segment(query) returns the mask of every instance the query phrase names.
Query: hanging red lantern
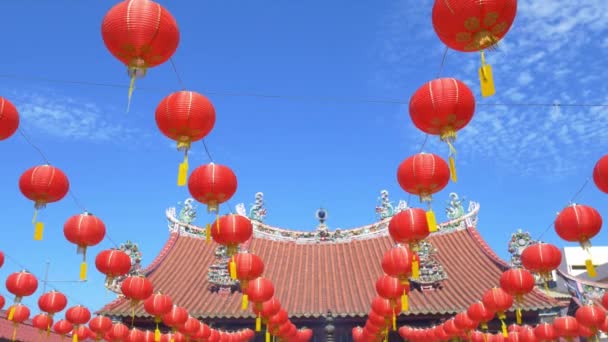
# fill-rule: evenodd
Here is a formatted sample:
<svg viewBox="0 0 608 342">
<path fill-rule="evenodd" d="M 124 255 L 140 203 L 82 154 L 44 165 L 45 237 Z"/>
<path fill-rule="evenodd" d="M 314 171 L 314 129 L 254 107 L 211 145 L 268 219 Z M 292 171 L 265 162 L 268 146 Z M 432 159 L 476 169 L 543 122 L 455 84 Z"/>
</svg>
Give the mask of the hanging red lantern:
<svg viewBox="0 0 608 342">
<path fill-rule="evenodd" d="M 393 315 L 398 315 L 400 312 L 400 305 L 399 301 L 393 301 L 377 296 L 372 301 L 371 306 L 372 310 L 381 316 L 391 319 Z"/>
<path fill-rule="evenodd" d="M 53 326 L 53 331 L 58 334 L 64 336 L 69 333 L 73 330 L 73 324 L 68 321 L 64 319 L 56 322 Z"/>
<path fill-rule="evenodd" d="M 524 269 L 509 269 L 502 274 L 500 278 L 500 285 L 503 290 L 512 296 L 513 296 L 516 304 L 516 320 L 517 324 L 522 324 L 522 319 L 521 306 L 523 303 L 523 296 L 529 293 L 534 289 L 535 283 L 533 275 L 528 271 Z"/>
<path fill-rule="evenodd" d="M 546 323 L 539 323 L 533 330 L 536 337 L 538 339 L 541 341 L 554 341 L 557 337 L 557 335 L 554 328 L 552 324 Z"/>
<path fill-rule="evenodd" d="M 482 301 L 485 307 L 492 311 L 496 312 L 498 317 L 501 322 L 503 335 L 504 337 L 508 337 L 507 327 L 505 322 L 506 316 L 505 312 L 512 307 L 514 301 L 512 296 L 500 288 L 492 288 L 485 292 L 483 296 Z"/>
<path fill-rule="evenodd" d="M 467 312 L 460 312 L 455 316 L 454 321 L 455 326 L 460 330 L 465 331 L 463 332 L 468 333 L 476 328 L 478 324 L 479 323 L 471 319 Z"/>
<path fill-rule="evenodd" d="M 377 292 L 380 297 L 390 300 L 394 303 L 396 303 L 398 299 L 403 297 L 407 298 L 407 293 L 403 286 L 398 278 L 392 277 L 388 275 L 384 275 L 377 279 L 375 286 Z M 396 324 L 396 314 L 393 314 L 392 319 L 392 323 L 393 331 L 397 331 Z M 402 307 L 402 311 L 408 311 L 408 306 Z M 403 298 L 402 301 L 403 304 Z"/>
<path fill-rule="evenodd" d="M 71 307 L 66 310 L 65 316 L 68 321 L 74 325 L 74 329 L 78 329 L 80 325 L 84 325 L 91 319 L 91 314 L 89 310 L 85 307 L 81 305 Z M 78 342 L 79 338 L 79 334 L 73 334 L 73 342 Z"/>
<path fill-rule="evenodd" d="M 389 233 L 395 242 L 408 245 L 413 252 L 411 269 L 413 273 L 411 277 L 415 280 L 419 278 L 419 259 L 416 252 L 419 248 L 418 243 L 428 237 L 430 233 L 425 212 L 421 209 L 417 208 L 409 208 L 394 215 L 389 222 Z"/>
<path fill-rule="evenodd" d="M 201 323 L 198 334 L 196 336 L 199 340 L 204 341 L 208 340 L 211 334 L 211 330 L 209 326 L 203 323 Z"/>
<path fill-rule="evenodd" d="M 604 310 L 599 307 L 595 305 L 583 305 L 576 310 L 575 317 L 579 324 L 590 329 L 593 333 L 593 334 L 597 333 L 599 329 L 604 322 L 606 318 L 606 314 Z"/>
<path fill-rule="evenodd" d="M 9 314 L 7 320 L 13 322 L 13 328 L 12 341 L 16 341 L 17 331 L 19 325 L 29 319 L 30 315 L 30 311 L 28 307 L 22 304 L 18 303 L 11 306 L 8 310 Z"/>
<path fill-rule="evenodd" d="M 248 296 L 249 301 L 253 302 L 258 311 L 261 311 L 263 303 L 271 299 L 274 295 L 274 291 L 275 291 L 273 283 L 269 280 L 263 277 L 259 277 L 249 282 L 246 292 Z M 258 332 L 261 330 L 261 319 L 260 315 L 256 315 L 256 322 L 255 331 Z"/>
<path fill-rule="evenodd" d="M 0 269 L 3 266 L 5 257 L 4 258 L 4 253 L 0 251 Z"/>
<path fill-rule="evenodd" d="M 127 298 L 131 300 L 133 305 L 136 305 L 138 302 L 143 301 L 150 297 L 153 293 L 153 285 L 148 279 L 143 276 L 132 276 L 125 278 L 121 284 L 121 291 L 123 295 Z"/>
<path fill-rule="evenodd" d="M 207 205 L 208 212 L 218 212 L 219 205 L 229 200 L 235 193 L 237 189 L 237 178 L 233 171 L 228 167 L 223 165 L 211 163 L 197 167 L 188 178 L 188 188 L 192 197 L 199 202 Z"/>
<path fill-rule="evenodd" d="M 486 307 L 483 302 L 478 301 L 478 302 L 471 304 L 467 310 L 467 314 L 472 320 L 480 323 L 483 330 L 486 331 L 488 330 L 487 322 L 491 321 L 495 315 L 495 311 L 492 310 Z"/>
<path fill-rule="evenodd" d="M 400 165 L 397 172 L 397 180 L 403 190 L 411 194 L 420 196 L 420 201 L 428 203 L 428 209 L 426 215 L 429 231 L 433 232 L 437 230 L 437 225 L 435 216 L 431 207 L 432 195 L 442 190 L 449 183 L 450 175 L 449 169 L 447 163 L 440 157 L 434 154 L 424 153 L 420 153 L 404 160 Z"/>
<path fill-rule="evenodd" d="M 263 302 L 261 306 L 253 306 L 252 310 L 256 316 L 261 318 L 263 324 L 266 324 L 266 334 L 269 334 L 269 329 L 268 325 L 269 323 L 269 319 L 277 314 L 281 311 L 281 305 L 277 298 L 273 297 L 269 300 Z"/>
<path fill-rule="evenodd" d="M 559 317 L 554 320 L 553 325 L 555 332 L 557 336 L 569 339 L 573 338 L 578 337 L 578 324 L 577 320 L 573 317 L 569 316 L 565 316 L 563 317 Z"/>
<path fill-rule="evenodd" d="M 241 252 L 232 257 L 229 265 L 231 278 L 240 280 L 241 289 L 243 293 L 242 302 L 242 309 L 246 310 L 248 306 L 248 297 L 246 293 L 249 281 L 259 277 L 263 274 L 264 268 L 264 264 L 261 258 L 254 254 L 246 252 Z"/>
<path fill-rule="evenodd" d="M 597 210 L 589 206 L 577 204 L 572 204 L 561 211 L 558 215 L 554 224 L 556 232 L 562 239 L 571 242 L 579 242 L 582 248 L 588 253 L 589 257 L 585 262 L 587 271 L 590 277 L 595 277 L 596 273 L 593 264 L 590 250 L 591 244 L 590 239 L 597 235 L 601 229 L 602 223 L 602 218 Z"/>
<path fill-rule="evenodd" d="M 52 318 L 54 314 L 63 310 L 67 305 L 67 299 L 65 295 L 57 291 L 53 290 L 40 296 L 38 300 L 38 305 L 41 311 L 45 312 Z"/>
<path fill-rule="evenodd" d="M 446 142 L 449 148 L 449 168 L 452 181 L 456 183 L 457 177 L 454 158 L 457 153 L 453 145 L 457 135 L 456 132 L 466 126 L 472 119 L 475 109 L 475 99 L 473 94 L 469 88 L 461 81 L 453 78 L 442 78 L 433 80 L 425 84 L 416 91 L 410 100 L 409 107 L 410 117 L 415 126 L 426 134 L 439 135 L 441 141 Z"/>
<path fill-rule="evenodd" d="M 19 114 L 16 108 L 10 101 L 3 97 L 0 97 L 0 141 L 7 139 L 15 133 L 19 127 L 20 119 Z"/>
<path fill-rule="evenodd" d="M 127 338 L 127 337 L 129 333 L 129 328 L 125 325 L 121 323 L 117 322 L 118 323 L 114 323 L 112 327 L 108 333 L 109 340 L 114 341 L 121 341 Z"/>
<path fill-rule="evenodd" d="M 101 273 L 107 276 L 106 282 L 111 282 L 113 278 L 114 278 L 126 275 L 131 269 L 132 265 L 130 256 L 123 251 L 116 249 L 103 250 L 96 256 L 95 263 L 96 267 L 100 273 Z"/>
<path fill-rule="evenodd" d="M 546 282 L 552 279 L 551 272 L 558 268 L 561 263 L 562 255 L 560 250 L 554 245 L 546 243 L 537 243 L 529 246 L 524 249 L 521 255 L 521 261 L 523 266 L 530 271 L 539 274 L 545 281 L 545 286 L 547 287 Z"/>
<path fill-rule="evenodd" d="M 409 249 L 408 247 L 402 245 L 398 245 L 393 247 L 384 253 L 381 263 L 382 268 L 387 275 L 398 278 L 403 286 L 409 286 L 409 278 L 412 274 L 413 253 Z"/>
<path fill-rule="evenodd" d="M 83 258 L 80 268 L 80 280 L 86 280 L 87 269 L 86 256 L 86 248 L 99 244 L 104 239 L 106 232 L 105 225 L 101 219 L 85 211 L 84 213 L 70 217 L 64 224 L 64 235 L 69 242 L 77 245 L 77 253 L 82 254 Z"/>
<path fill-rule="evenodd" d="M 506 34 L 514 21 L 517 9 L 517 0 L 493 0 L 480 2 L 476 0 L 444 0 L 433 3 L 432 19 L 434 30 L 441 41 L 450 48 L 463 52 L 472 52 L 481 51 L 481 66 L 478 72 L 481 84 L 481 93 L 483 97 L 492 96 L 495 92 L 491 66 L 485 63 L 484 50 L 495 48 L 497 44 Z"/>
<path fill-rule="evenodd" d="M 69 190 L 69 182 L 67 176 L 58 168 L 48 165 L 41 165 L 26 170 L 21 176 L 19 180 L 19 186 L 20 190 L 25 197 L 35 202 L 35 210 L 32 222 L 35 227 L 34 240 L 42 240 L 44 227 L 42 222 L 37 221 L 37 216 L 38 210 L 45 207 L 49 203 L 57 202 L 65 197 Z"/>
<path fill-rule="evenodd" d="M 253 231 L 253 226 L 249 218 L 236 214 L 220 216 L 211 226 L 211 236 L 216 243 L 223 245 L 227 247 L 227 256 L 233 256 L 238 250 L 238 245 L 247 241 L 252 237 Z M 233 263 L 231 267 L 236 267 Z"/>
<path fill-rule="evenodd" d="M 173 303 L 171 298 L 167 295 L 162 294 L 159 292 L 148 297 L 144 302 L 144 308 L 147 313 L 155 317 L 156 328 L 155 329 L 155 341 L 160 339 L 160 332 L 159 325 L 162 321 L 162 316 L 167 313 L 171 311 L 173 307 Z"/>
<path fill-rule="evenodd" d="M 142 331 L 143 335 L 141 340 L 137 340 L 139 341 L 146 342 L 156 342 L 160 341 L 160 336 L 158 341 L 155 341 L 155 334 L 154 332 L 149 330 L 144 330 L 146 331 Z M 134 341 L 128 341 L 131 342 L 136 342 Z"/>
<path fill-rule="evenodd" d="M 52 318 L 47 314 L 38 314 L 32 318 L 32 326 L 39 330 L 41 334 L 46 331 L 49 331 L 53 324 L 53 318 Z"/>
<path fill-rule="evenodd" d="M 169 11 L 159 4 L 150 0 L 126 0 L 117 4 L 108 11 L 103 20 L 101 30 L 102 36 L 106 47 L 113 56 L 127 66 L 130 82 L 128 98 L 130 103 L 136 77 L 140 78 L 145 76 L 148 68 L 154 67 L 164 63 L 172 57 L 178 47 L 180 35 L 177 23 Z"/>
<path fill-rule="evenodd" d="M 74 329 L 73 334 L 73 339 L 74 341 L 79 340 L 84 341 L 90 338 L 94 338 L 94 335 L 90 329 L 85 325 L 81 325 Z M 129 341 L 124 341 L 127 342 Z"/>
<path fill-rule="evenodd" d="M 213 127 L 216 119 L 215 110 L 211 102 L 204 96 L 198 93 L 190 91 L 179 91 L 171 94 L 164 98 L 158 105 L 155 113 L 156 123 L 160 131 L 169 138 L 177 142 L 177 149 L 185 153 L 183 162 L 179 165 L 178 182 L 178 186 L 186 186 L 188 167 L 188 151 L 191 147 L 191 143 L 198 141 L 204 138 L 209 134 Z"/>
<path fill-rule="evenodd" d="M 18 304 L 21 303 L 22 298 L 28 296 L 32 295 L 37 290 L 38 286 L 38 282 L 35 276 L 28 272 L 24 270 L 25 271 L 16 272 L 9 275 L 7 279 L 5 284 L 8 291 L 15 296 L 14 303 Z M 15 313 L 12 311 L 16 306 L 12 306 L 8 311 L 7 319 L 12 321 L 12 318 Z"/>
<path fill-rule="evenodd" d="M 174 333 L 177 329 L 187 321 L 189 317 L 188 311 L 181 307 L 174 305 L 168 313 L 166 313 L 162 316 L 162 320 L 164 324 L 171 328 Z"/>
<path fill-rule="evenodd" d="M 186 339 L 189 340 L 199 331 L 201 324 L 196 318 L 190 317 L 189 317 L 185 323 L 178 328 L 179 332 L 181 332 L 184 336 L 185 334 Z"/>
<path fill-rule="evenodd" d="M 145 341 L 145 336 L 144 332 L 136 328 L 132 328 L 129 332 L 126 339 L 125 338 L 125 342 L 141 342 Z"/>
<path fill-rule="evenodd" d="M 608 194 L 608 155 L 605 155 L 599 159 L 594 168 L 593 173 L 593 179 L 596 186 L 599 190 L 603 192 Z"/>
<path fill-rule="evenodd" d="M 88 324 L 90 329 L 94 335 L 94 339 L 99 340 L 107 333 L 112 329 L 112 321 L 108 317 L 102 316 L 96 316 L 90 320 Z"/>
</svg>

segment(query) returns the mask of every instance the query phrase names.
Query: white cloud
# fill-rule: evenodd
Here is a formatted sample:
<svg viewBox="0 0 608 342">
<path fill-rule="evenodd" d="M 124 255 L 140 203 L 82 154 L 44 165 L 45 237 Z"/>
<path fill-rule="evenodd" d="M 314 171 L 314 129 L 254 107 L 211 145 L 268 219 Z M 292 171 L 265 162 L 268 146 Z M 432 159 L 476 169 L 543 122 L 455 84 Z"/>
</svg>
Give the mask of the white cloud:
<svg viewBox="0 0 608 342">
<path fill-rule="evenodd" d="M 450 50 L 443 74 L 458 78 L 470 85 L 476 95 L 478 106 L 474 119 L 459 135 L 457 143 L 460 158 L 475 158 L 491 159 L 503 170 L 521 174 L 536 174 L 543 178 L 548 174 L 554 177 L 565 177 L 592 167 L 592 157 L 608 145 L 608 108 L 595 107 L 547 106 L 532 106 L 532 104 L 587 104 L 608 103 L 608 84 L 605 80 L 605 64 L 608 54 L 604 48 L 608 43 L 604 33 L 608 31 L 608 0 L 586 0 L 575 2 L 568 0 L 536 1 L 523 0 L 518 2 L 518 13 L 514 24 L 497 51 L 488 53 L 488 62 L 493 65 L 497 94 L 489 98 L 480 97 L 476 70 L 479 66 L 479 55 L 462 53 Z M 439 64 L 439 57 L 429 56 L 440 44 L 430 39 L 418 40 L 396 39 L 389 37 L 388 42 L 400 42 L 400 46 L 390 46 L 392 53 L 398 56 L 399 50 L 408 51 L 412 46 L 421 45 L 413 51 L 422 49 L 427 51 L 422 60 L 405 54 L 391 66 L 384 66 L 392 76 L 384 79 L 393 88 L 401 88 L 414 82 L 413 89 L 435 76 L 435 72 L 424 66 Z M 432 29 L 430 15 L 432 3 L 424 2 L 427 9 L 413 13 L 402 10 L 400 21 L 422 24 Z M 402 25 L 403 30 L 392 34 L 408 37 L 410 25 Z M 411 70 L 417 69 L 429 76 L 413 78 Z M 495 106 L 496 103 L 529 104 L 528 106 Z M 412 135 L 412 144 L 419 144 L 417 135 Z M 434 138 L 431 147 L 442 150 Z M 427 11 L 426 18 L 411 18 Z M 412 4 L 410 0 L 402 0 L 401 5 Z M 403 64 L 410 65 L 404 72 Z"/>
</svg>

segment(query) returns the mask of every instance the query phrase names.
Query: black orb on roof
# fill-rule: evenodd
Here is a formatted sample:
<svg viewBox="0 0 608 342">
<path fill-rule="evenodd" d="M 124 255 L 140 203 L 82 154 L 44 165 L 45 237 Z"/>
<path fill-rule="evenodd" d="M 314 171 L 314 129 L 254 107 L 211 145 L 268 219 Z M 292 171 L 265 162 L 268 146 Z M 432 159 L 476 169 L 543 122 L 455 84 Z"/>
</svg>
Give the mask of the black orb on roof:
<svg viewBox="0 0 608 342">
<path fill-rule="evenodd" d="M 316 211 L 316 217 L 320 222 L 324 222 L 327 218 L 328 214 L 326 209 L 322 208 L 321 208 Z"/>
</svg>

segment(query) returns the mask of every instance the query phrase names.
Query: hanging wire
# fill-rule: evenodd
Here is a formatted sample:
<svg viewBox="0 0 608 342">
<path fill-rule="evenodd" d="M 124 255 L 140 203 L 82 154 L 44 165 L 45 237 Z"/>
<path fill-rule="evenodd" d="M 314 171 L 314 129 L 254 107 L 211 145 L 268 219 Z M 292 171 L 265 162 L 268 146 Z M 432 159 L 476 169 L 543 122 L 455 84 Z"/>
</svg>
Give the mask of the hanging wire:
<svg viewBox="0 0 608 342">
<path fill-rule="evenodd" d="M 45 164 L 50 165 L 50 163 L 48 159 L 42 150 L 32 142 L 26 133 L 25 133 L 23 128 L 19 128 L 18 131 L 19 133 L 29 145 L 37 151 L 43 160 Z"/>
</svg>

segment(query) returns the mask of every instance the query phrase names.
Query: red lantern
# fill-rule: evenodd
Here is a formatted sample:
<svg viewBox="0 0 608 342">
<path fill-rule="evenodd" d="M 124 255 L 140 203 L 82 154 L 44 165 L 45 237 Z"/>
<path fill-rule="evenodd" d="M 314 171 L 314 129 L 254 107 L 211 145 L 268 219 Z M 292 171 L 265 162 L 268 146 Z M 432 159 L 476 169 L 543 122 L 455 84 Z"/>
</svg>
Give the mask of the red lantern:
<svg viewBox="0 0 608 342">
<path fill-rule="evenodd" d="M 482 299 L 483 305 L 490 310 L 495 312 L 500 320 L 502 325 L 503 336 L 507 337 L 508 336 L 506 323 L 505 322 L 506 316 L 505 312 L 513 305 L 513 297 L 502 289 L 500 288 L 492 288 L 485 292 Z"/>
<path fill-rule="evenodd" d="M 253 226 L 249 218 L 236 214 L 231 214 L 229 215 L 221 216 L 211 225 L 211 236 L 216 243 L 226 246 L 228 256 L 234 255 L 237 251 L 238 245 L 245 242 L 250 239 L 253 233 Z"/>
<path fill-rule="evenodd" d="M 185 323 L 179 327 L 179 331 L 186 336 L 187 339 L 190 339 L 195 334 L 199 331 L 201 324 L 196 318 L 190 317 L 189 317 Z"/>
<path fill-rule="evenodd" d="M 170 311 L 162 316 L 162 321 L 175 332 L 181 325 L 185 324 L 189 317 L 188 312 L 184 308 L 174 305 Z"/>
<path fill-rule="evenodd" d="M 197 337 L 201 340 L 205 341 L 205 339 L 209 339 L 209 338 L 211 334 L 211 330 L 209 326 L 203 323 L 201 323 Z"/>
<path fill-rule="evenodd" d="M 188 166 L 188 151 L 191 147 L 191 143 L 202 139 L 209 134 L 215 123 L 215 110 L 211 102 L 204 96 L 198 93 L 190 91 L 179 91 L 171 94 L 164 98 L 158 105 L 155 113 L 156 123 L 160 131 L 169 138 L 177 142 L 177 150 L 185 152 L 184 161 L 179 165 L 178 186 L 182 186 L 186 185 Z"/>
<path fill-rule="evenodd" d="M 114 323 L 112 327 L 108 333 L 108 337 L 113 341 L 115 340 L 120 341 L 126 339 L 129 333 L 129 328 L 125 325 L 121 323 Z"/>
<path fill-rule="evenodd" d="M 45 314 L 38 314 L 32 318 L 32 326 L 41 331 L 41 333 L 44 331 L 50 330 L 53 324 L 53 320 L 49 315 Z"/>
<path fill-rule="evenodd" d="M 67 240 L 77 245 L 77 253 L 83 255 L 83 260 L 80 267 L 80 280 L 86 280 L 87 267 L 86 260 L 86 248 L 97 245 L 104 239 L 106 231 L 105 224 L 97 217 L 87 212 L 70 217 L 64 224 L 64 234 Z"/>
<path fill-rule="evenodd" d="M 35 211 L 32 221 L 35 227 L 34 240 L 42 240 L 44 224 L 37 221 L 37 215 L 38 209 L 44 208 L 46 204 L 59 201 L 65 197 L 69 190 L 69 182 L 67 176 L 58 168 L 48 165 L 40 165 L 27 170 L 20 176 L 19 185 L 20 190 L 25 197 L 35 202 Z"/>
<path fill-rule="evenodd" d="M 263 277 L 259 277 L 249 282 L 246 292 L 248 299 L 254 303 L 258 311 L 261 311 L 263 303 L 271 299 L 274 295 L 274 287 L 273 283 L 269 280 Z M 261 329 L 261 318 L 259 313 L 256 318 L 256 332 L 259 332 Z"/>
<path fill-rule="evenodd" d="M 563 317 L 559 317 L 554 320 L 553 325 L 557 336 L 567 338 L 573 338 L 578 336 L 578 324 L 577 320 L 573 317 L 569 316 L 565 316 Z"/>
<path fill-rule="evenodd" d="M 382 268 L 387 275 L 398 278 L 403 286 L 409 285 L 409 278 L 412 273 L 413 253 L 406 246 L 398 245 L 393 247 L 384 254 L 381 262 Z"/>
<path fill-rule="evenodd" d="M 522 315 L 520 306 L 523 302 L 523 296 L 531 292 L 535 285 L 535 281 L 533 275 L 528 271 L 524 269 L 509 269 L 502 274 L 500 280 L 500 286 L 505 292 L 513 296 L 517 305 L 516 310 L 516 320 L 517 324 L 522 324 Z"/>
<path fill-rule="evenodd" d="M 552 324 L 546 323 L 539 323 L 533 330 L 536 337 L 537 338 L 541 341 L 554 341 L 557 337 L 555 330 Z"/>
<path fill-rule="evenodd" d="M 13 323 L 13 330 L 12 341 L 16 340 L 17 329 L 19 324 L 29 319 L 30 313 L 29 308 L 22 304 L 16 304 L 8 308 L 9 315 L 8 315 L 7 319 Z"/>
<path fill-rule="evenodd" d="M 148 279 L 143 276 L 132 276 L 125 278 L 121 285 L 121 291 L 125 297 L 136 303 L 144 300 L 151 296 L 153 292 L 153 285 Z"/>
<path fill-rule="evenodd" d="M 53 327 L 53 331 L 58 334 L 63 336 L 69 333 L 73 330 L 73 324 L 66 320 L 60 320 L 54 324 Z"/>
<path fill-rule="evenodd" d="M 407 293 L 409 289 L 405 289 L 398 278 L 393 277 L 386 275 L 382 275 L 376 282 L 376 290 L 379 296 L 383 298 L 388 299 L 395 304 L 400 297 L 403 305 L 404 301 L 403 299 L 404 297 L 407 304 Z M 396 314 L 393 314 L 392 319 L 392 323 L 393 331 L 397 331 L 396 324 Z M 407 311 L 409 306 L 405 305 L 406 306 L 402 306 L 401 311 Z"/>
<path fill-rule="evenodd" d="M 521 261 L 523 266 L 530 271 L 537 273 L 546 281 L 551 280 L 552 279 L 551 272 L 560 266 L 562 255 L 560 250 L 552 244 L 544 243 L 537 243 L 529 246 L 524 249 L 521 255 Z"/>
<path fill-rule="evenodd" d="M 593 179 L 596 186 L 599 190 L 603 192 L 608 194 L 608 154 L 599 159 L 594 168 L 593 173 Z"/>
<path fill-rule="evenodd" d="M 102 336 L 107 333 L 112 329 L 112 321 L 108 318 L 104 316 L 96 316 L 90 320 L 88 324 L 90 329 L 93 333 L 96 340 L 101 339 Z"/>
<path fill-rule="evenodd" d="M 38 282 L 35 276 L 30 273 L 26 271 L 22 271 L 13 273 L 8 277 L 5 284 L 8 291 L 15 296 L 14 302 L 20 304 L 22 297 L 30 296 L 36 291 L 38 286 Z M 9 310 L 8 320 L 11 320 L 12 314 L 15 314 Z"/>
<path fill-rule="evenodd" d="M 521 326 L 518 332 L 519 333 L 519 337 L 521 342 L 537 342 L 537 339 L 533 330 L 530 326 L 524 325 L 525 326 Z"/>
<path fill-rule="evenodd" d="M 440 139 L 448 144 L 449 150 L 449 168 L 452 181 L 456 182 L 457 178 L 454 159 L 456 152 L 452 144 L 456 139 L 456 132 L 466 126 L 472 119 L 475 109 L 475 101 L 474 96 L 470 89 L 462 82 L 453 78 L 442 78 L 428 82 L 417 90 L 411 98 L 409 106 L 410 116 L 415 126 L 422 131 L 428 134 L 439 135 Z"/>
<path fill-rule="evenodd" d="M 41 311 L 48 313 L 51 318 L 52 318 L 54 314 L 63 310 L 67 305 L 67 299 L 65 295 L 57 291 L 53 290 L 40 296 L 38 300 L 38 305 Z"/>
<path fill-rule="evenodd" d="M 144 332 L 136 328 L 132 328 L 127 336 L 125 340 L 125 342 L 141 342 L 145 341 L 145 336 Z"/>
<path fill-rule="evenodd" d="M 589 258 L 585 262 L 588 273 L 590 277 L 595 277 L 596 273 L 592 262 L 590 250 L 591 244 L 590 239 L 597 235 L 601 229 L 602 224 L 602 220 L 601 216 L 597 210 L 589 206 L 576 204 L 572 204 L 560 212 L 555 221 L 555 229 L 557 234 L 563 239 L 570 242 L 579 242 L 582 248 L 589 254 Z"/>
<path fill-rule="evenodd" d="M 12 136 L 17 130 L 19 126 L 20 121 L 19 114 L 16 108 L 10 101 L 3 97 L 0 97 L 0 140 L 5 140 Z"/>
<path fill-rule="evenodd" d="M 191 196 L 199 202 L 207 205 L 208 212 L 218 212 L 218 206 L 227 201 L 235 194 L 238 185 L 236 176 L 232 170 L 226 166 L 212 163 L 200 166 L 193 171 L 188 180 L 188 188 Z"/>
<path fill-rule="evenodd" d="M 455 316 L 454 321 L 455 326 L 460 330 L 467 332 L 473 330 L 477 327 L 478 323 L 470 318 L 467 312 L 461 312 Z"/>
<path fill-rule="evenodd" d="M 87 323 L 91 319 L 91 314 L 89 310 L 83 306 L 79 305 L 70 308 L 66 310 L 65 316 L 68 321 L 73 324 L 74 328 L 77 329 L 81 326 Z M 78 342 L 79 337 L 87 338 L 87 336 L 81 336 L 77 333 L 73 335 L 73 342 Z"/>
<path fill-rule="evenodd" d="M 428 237 L 429 233 L 429 229 L 425 212 L 421 209 L 417 208 L 409 208 L 394 215 L 389 222 L 389 233 L 395 242 L 408 245 L 411 250 L 415 252 L 419 248 L 418 243 Z M 412 259 L 412 279 L 417 280 L 419 277 L 419 260 L 417 254 L 413 252 Z"/>
<path fill-rule="evenodd" d="M 88 339 L 90 338 L 94 338 L 94 335 L 90 329 L 85 325 L 81 325 L 74 329 L 73 334 L 73 341 L 83 340 L 83 341 Z"/>
<path fill-rule="evenodd" d="M 158 3 L 150 0 L 125 0 L 112 7 L 104 17 L 101 30 L 103 39 L 106 47 L 113 56 L 127 66 L 129 76 L 131 80 L 128 97 L 130 102 L 136 78 L 144 77 L 148 68 L 155 67 L 169 60 L 176 50 L 180 39 L 180 33 L 176 22 L 171 13 Z"/>
<path fill-rule="evenodd" d="M 0 269 L 3 266 L 4 262 L 4 253 L 0 251 Z"/>
<path fill-rule="evenodd" d="M 487 322 L 491 321 L 495 315 L 495 311 L 488 308 L 481 302 L 477 302 L 470 305 L 467 311 L 467 315 L 474 321 L 480 322 L 482 330 L 488 330 Z"/>
<path fill-rule="evenodd" d="M 4 307 L 5 303 L 5 299 L 4 296 L 0 295 L 0 310 Z"/>
<path fill-rule="evenodd" d="M 450 175 L 449 169 L 447 163 L 440 157 L 434 154 L 424 153 L 420 153 L 404 160 L 400 165 L 397 172 L 397 176 L 398 182 L 403 190 L 411 194 L 420 196 L 421 202 L 428 202 L 429 207 L 426 213 L 428 227 L 430 232 L 437 231 L 437 226 L 436 219 L 431 207 L 432 195 L 442 190 L 449 183 Z"/>
<path fill-rule="evenodd" d="M 96 256 L 95 265 L 99 272 L 106 275 L 107 281 L 111 282 L 112 279 L 118 277 L 125 275 L 130 271 L 132 266 L 131 259 L 128 254 L 120 250 L 116 249 L 111 249 L 102 251 Z"/>
<path fill-rule="evenodd" d="M 432 20 L 434 29 L 440 40 L 449 47 L 457 51 L 468 52 L 481 51 L 482 65 L 479 71 L 482 96 L 492 96 L 495 92 L 491 67 L 485 63 L 484 50 L 493 48 L 506 34 L 510 28 L 515 18 L 517 7 L 517 0 L 492 0 L 480 2 L 476 0 L 446 0 L 444 1 L 435 1 L 432 13 Z"/>
<path fill-rule="evenodd" d="M 606 318 L 606 314 L 603 309 L 595 305 L 583 305 L 576 310 L 575 317 L 579 324 L 588 328 L 596 334 L 600 327 L 604 322 Z"/>
<path fill-rule="evenodd" d="M 159 324 L 162 320 L 162 316 L 168 313 L 172 310 L 173 306 L 172 299 L 167 295 L 159 293 L 149 296 L 144 302 L 144 308 L 147 313 L 153 315 L 155 318 L 156 327 L 155 330 L 155 336 L 160 336 Z"/>
<path fill-rule="evenodd" d="M 245 310 L 248 306 L 248 297 L 246 293 L 249 281 L 259 277 L 263 274 L 264 268 L 264 264 L 261 258 L 254 254 L 250 253 L 238 253 L 231 259 L 230 266 L 230 273 L 233 279 L 238 279 L 241 284 L 241 288 L 243 292 L 242 303 L 242 309 Z"/>
</svg>

